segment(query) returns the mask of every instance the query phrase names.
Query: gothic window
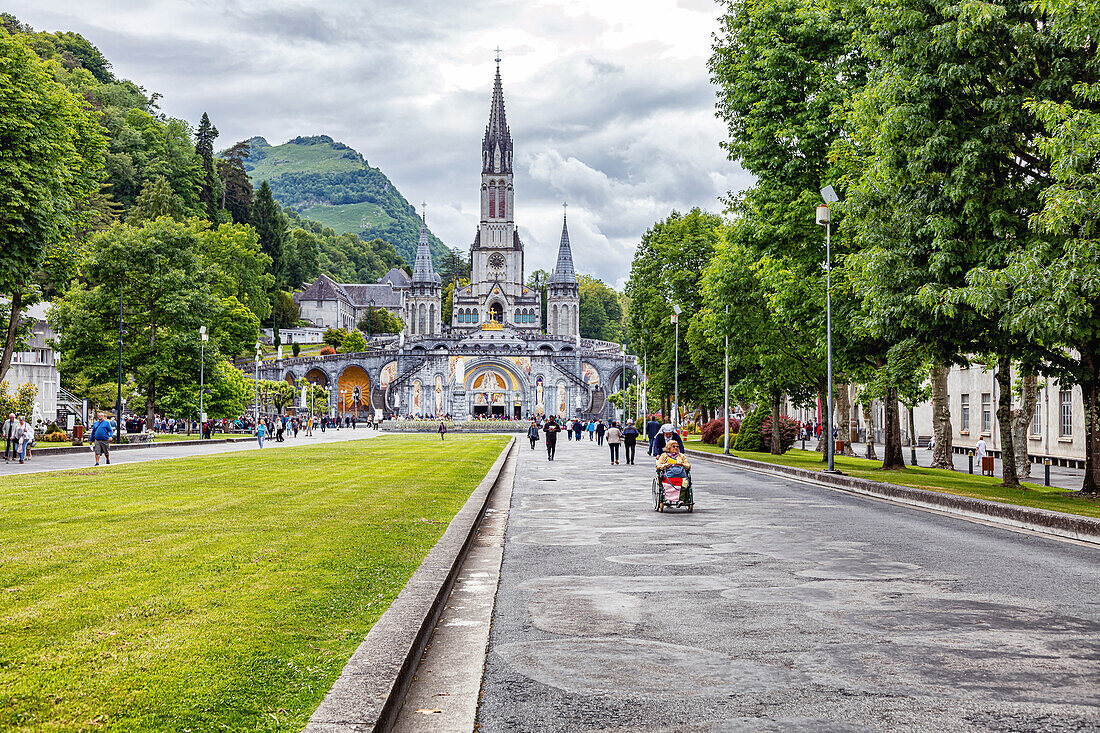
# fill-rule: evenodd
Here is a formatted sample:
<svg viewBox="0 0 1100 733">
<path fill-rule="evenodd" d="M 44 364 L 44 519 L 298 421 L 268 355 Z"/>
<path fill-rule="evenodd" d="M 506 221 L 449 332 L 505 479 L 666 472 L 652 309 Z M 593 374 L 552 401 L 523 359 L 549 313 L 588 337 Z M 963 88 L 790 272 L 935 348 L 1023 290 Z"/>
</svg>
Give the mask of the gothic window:
<svg viewBox="0 0 1100 733">
<path fill-rule="evenodd" d="M 428 332 L 431 333 L 435 331 L 435 327 L 436 307 L 434 303 L 429 306 Z"/>
<path fill-rule="evenodd" d="M 551 331 L 556 334 L 560 333 L 559 329 L 558 312 L 558 307 L 555 303 L 552 307 L 550 318 Z"/>
<path fill-rule="evenodd" d="M 427 308 L 425 304 L 420 304 L 419 309 L 419 328 L 417 332 L 421 334 L 425 333 L 426 329 Z"/>
<path fill-rule="evenodd" d="M 521 322 L 521 317 L 522 315 L 520 310 L 516 309 L 514 316 L 514 320 L 516 324 Z"/>
<path fill-rule="evenodd" d="M 496 214 L 496 188 L 491 186 L 488 190 L 488 202 L 489 212 L 488 214 L 489 218 L 495 218 Z"/>
</svg>

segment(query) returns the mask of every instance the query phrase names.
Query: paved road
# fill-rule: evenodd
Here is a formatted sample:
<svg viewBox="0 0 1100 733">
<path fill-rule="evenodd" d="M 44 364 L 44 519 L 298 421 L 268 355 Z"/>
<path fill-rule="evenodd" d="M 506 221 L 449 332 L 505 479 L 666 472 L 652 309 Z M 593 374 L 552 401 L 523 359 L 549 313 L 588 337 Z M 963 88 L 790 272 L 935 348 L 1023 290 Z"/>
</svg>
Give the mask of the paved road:
<svg viewBox="0 0 1100 733">
<path fill-rule="evenodd" d="M 696 513 L 654 513 L 650 503 L 651 464 L 609 466 L 603 449 L 587 442 L 561 443 L 555 463 L 524 445 L 516 474 L 479 718 L 480 731 L 815 731 L 1100 731 L 1100 549 L 1041 538 L 699 461 L 695 469 Z"/>
<path fill-rule="evenodd" d="M 102 462 L 99 470 L 110 470 L 111 466 L 146 461 L 243 451 L 260 450 L 254 441 L 228 443 L 221 440 L 199 441 L 195 440 L 183 445 L 177 445 L 113 451 L 111 455 L 112 465 L 108 466 Z M 5 462 L 0 459 L 0 476 L 82 468 L 94 465 L 95 460 L 89 448 L 79 453 L 64 455 L 49 455 L 44 448 L 34 450 L 32 460 L 20 465 L 17 461 Z M 360 427 L 356 429 L 327 430 L 324 434 L 315 429 L 313 437 L 305 437 L 304 432 L 299 432 L 299 438 L 288 438 L 282 443 L 277 443 L 271 438 L 265 439 L 264 451 L 373 437 L 385 433 Z"/>
</svg>

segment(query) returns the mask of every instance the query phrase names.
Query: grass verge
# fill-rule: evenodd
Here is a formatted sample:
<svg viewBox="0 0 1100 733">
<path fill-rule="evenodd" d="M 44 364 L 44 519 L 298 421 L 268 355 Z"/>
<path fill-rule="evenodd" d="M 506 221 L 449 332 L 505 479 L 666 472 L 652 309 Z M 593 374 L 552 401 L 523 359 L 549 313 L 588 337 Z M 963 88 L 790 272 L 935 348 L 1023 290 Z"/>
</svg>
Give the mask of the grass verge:
<svg viewBox="0 0 1100 733">
<path fill-rule="evenodd" d="M 0 477 L 0 730 L 300 730 L 365 635 L 407 581 L 498 456 L 506 437 L 457 435 L 443 444 L 426 444 L 421 436 L 394 436 L 277 451 L 261 451 L 123 465 L 106 472 L 80 470 Z"/>
<path fill-rule="evenodd" d="M 837 469 L 850 476 L 876 481 L 998 502 L 1100 518 L 1100 502 L 1059 487 L 1048 487 L 1026 482 L 1022 490 L 1007 489 L 998 485 L 1002 479 L 925 467 L 908 467 L 903 470 L 885 471 L 875 468 L 879 463 L 865 459 L 837 455 L 833 461 Z M 816 471 L 825 470 L 818 452 L 793 449 L 778 457 L 770 454 L 731 450 L 731 454 L 740 458 Z M 690 439 L 685 441 L 686 448 L 722 454 L 721 447 Z"/>
</svg>

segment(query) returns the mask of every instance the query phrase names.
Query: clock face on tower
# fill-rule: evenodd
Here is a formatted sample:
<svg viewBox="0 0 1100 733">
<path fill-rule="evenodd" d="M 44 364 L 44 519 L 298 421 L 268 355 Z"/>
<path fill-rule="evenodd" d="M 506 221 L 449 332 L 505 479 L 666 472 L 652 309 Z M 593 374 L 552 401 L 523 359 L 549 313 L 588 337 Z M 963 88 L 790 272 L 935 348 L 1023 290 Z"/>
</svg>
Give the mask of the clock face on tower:
<svg viewBox="0 0 1100 733">
<path fill-rule="evenodd" d="M 494 253 L 488 258 L 488 263 L 491 268 L 498 270 L 503 269 L 505 264 L 505 259 L 503 255 L 499 253 Z"/>
</svg>

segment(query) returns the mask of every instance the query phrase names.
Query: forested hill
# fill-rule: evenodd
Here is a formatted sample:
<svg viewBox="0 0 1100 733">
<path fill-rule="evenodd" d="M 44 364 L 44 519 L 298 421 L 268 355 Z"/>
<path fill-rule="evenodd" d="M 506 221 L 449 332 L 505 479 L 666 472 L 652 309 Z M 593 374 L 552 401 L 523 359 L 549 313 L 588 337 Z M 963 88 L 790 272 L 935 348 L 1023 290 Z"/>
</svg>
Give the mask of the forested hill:
<svg viewBox="0 0 1100 733">
<path fill-rule="evenodd" d="M 357 151 L 325 135 L 296 138 L 282 145 L 272 146 L 262 136 L 250 139 L 251 153 L 243 163 L 255 187 L 267 179 L 276 200 L 300 213 L 302 217 L 318 222 L 340 233 L 353 233 L 368 241 L 380 239 L 390 242 L 408 263 L 414 262 L 421 221 L 415 209 L 380 170 L 372 167 Z M 442 242 L 429 232 L 432 255 L 438 269 L 448 251 Z"/>
</svg>

